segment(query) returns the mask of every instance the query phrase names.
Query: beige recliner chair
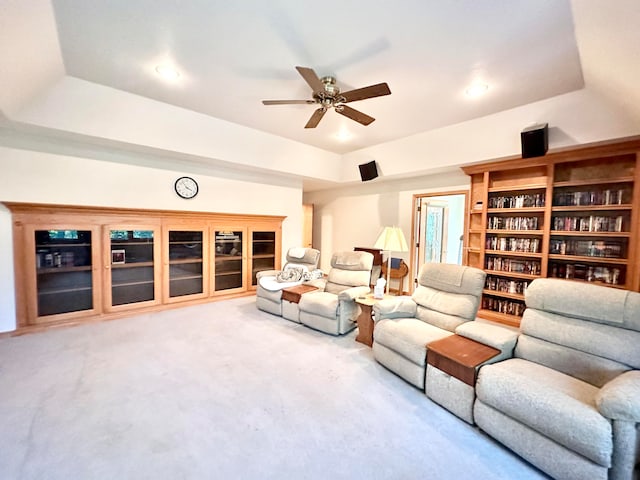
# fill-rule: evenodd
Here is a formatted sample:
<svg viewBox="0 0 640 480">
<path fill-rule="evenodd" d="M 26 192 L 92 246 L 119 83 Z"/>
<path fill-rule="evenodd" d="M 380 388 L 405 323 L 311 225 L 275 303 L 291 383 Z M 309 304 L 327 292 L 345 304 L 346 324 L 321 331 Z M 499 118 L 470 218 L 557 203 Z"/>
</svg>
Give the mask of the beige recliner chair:
<svg viewBox="0 0 640 480">
<path fill-rule="evenodd" d="M 418 388 L 424 389 L 425 383 L 427 344 L 453 334 L 456 328 L 463 323 L 474 320 L 478 309 L 486 275 L 482 270 L 472 267 L 449 264 L 426 263 L 421 267 L 418 278 L 418 286 L 411 297 L 405 296 L 381 301 L 374 305 L 375 322 L 373 348 L 374 358 L 387 368 Z"/>
<path fill-rule="evenodd" d="M 370 292 L 369 284 L 374 255 L 368 252 L 358 251 L 348 251 L 334 254 L 331 260 L 331 269 L 326 280 L 317 281 L 316 286 L 320 286 L 320 291 L 305 293 L 299 301 L 299 319 L 301 323 L 314 329 L 334 335 L 344 334 L 354 329 L 356 325 L 355 321 L 360 312 L 360 308 L 355 299 Z"/>
<path fill-rule="evenodd" d="M 525 294 L 526 305 L 513 358 L 480 367 L 476 388 L 477 398 L 474 405 L 474 421 L 484 431 L 554 478 L 570 480 L 638 480 L 640 472 L 640 293 L 560 279 L 543 278 L 532 281 Z"/>
<path fill-rule="evenodd" d="M 276 277 L 280 271 L 272 270 L 258 272 L 257 277 L 256 304 L 257 308 L 264 311 L 275 315 L 282 316 L 282 288 L 285 284 L 278 284 Z M 320 251 L 312 248 L 298 247 L 293 247 L 288 250 L 286 257 L 286 262 L 282 270 L 299 267 L 310 272 L 317 269 L 320 257 Z M 267 285 L 269 288 L 264 287 L 263 284 Z"/>
</svg>

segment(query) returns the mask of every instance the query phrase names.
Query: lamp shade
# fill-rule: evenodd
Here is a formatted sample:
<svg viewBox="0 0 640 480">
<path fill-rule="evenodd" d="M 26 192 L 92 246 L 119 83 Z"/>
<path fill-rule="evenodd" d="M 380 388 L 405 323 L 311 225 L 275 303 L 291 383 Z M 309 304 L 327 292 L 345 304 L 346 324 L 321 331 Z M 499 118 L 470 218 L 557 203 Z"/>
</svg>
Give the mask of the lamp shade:
<svg viewBox="0 0 640 480">
<path fill-rule="evenodd" d="M 396 252 L 408 252 L 408 247 L 404 235 L 400 227 L 385 227 L 375 243 L 374 247 L 385 251 Z"/>
</svg>

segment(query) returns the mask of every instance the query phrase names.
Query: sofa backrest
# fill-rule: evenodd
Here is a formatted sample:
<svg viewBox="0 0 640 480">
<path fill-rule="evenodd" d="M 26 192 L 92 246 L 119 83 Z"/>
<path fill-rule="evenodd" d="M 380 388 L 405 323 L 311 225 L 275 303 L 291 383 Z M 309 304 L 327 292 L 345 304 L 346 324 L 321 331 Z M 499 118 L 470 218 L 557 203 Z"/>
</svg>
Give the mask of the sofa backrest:
<svg viewBox="0 0 640 480">
<path fill-rule="evenodd" d="M 515 350 L 515 356 L 539 363 L 580 379 L 598 387 L 625 371 L 640 368 L 640 293 L 583 283 L 557 279 L 536 279 L 529 286 L 525 294 L 526 308 L 520 326 L 521 331 Z"/>
<path fill-rule="evenodd" d="M 474 320 L 478 310 L 481 296 L 485 283 L 486 273 L 478 268 L 449 264 L 425 263 L 420 269 L 418 277 L 418 284 L 412 296 L 417 305 L 416 317 L 435 326 L 451 331 L 464 322 Z"/>
<path fill-rule="evenodd" d="M 373 263 L 373 254 L 362 251 L 348 251 L 335 253 L 332 257 L 330 269 L 325 287 L 326 292 L 337 294 L 349 288 L 356 286 L 364 286 L 369 287 L 370 276 Z"/>
<path fill-rule="evenodd" d="M 305 247 L 292 247 L 287 251 L 286 258 L 286 262 L 283 268 L 290 265 L 306 266 L 309 271 L 317 269 L 320 257 L 320 251 L 316 249 Z"/>
</svg>

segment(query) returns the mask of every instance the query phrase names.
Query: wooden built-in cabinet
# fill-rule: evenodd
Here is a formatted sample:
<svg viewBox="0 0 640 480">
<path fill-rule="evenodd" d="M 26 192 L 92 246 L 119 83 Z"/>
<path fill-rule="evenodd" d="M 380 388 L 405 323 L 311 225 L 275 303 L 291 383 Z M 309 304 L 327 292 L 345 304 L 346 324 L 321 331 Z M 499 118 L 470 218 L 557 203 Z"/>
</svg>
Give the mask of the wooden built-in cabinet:
<svg viewBox="0 0 640 480">
<path fill-rule="evenodd" d="M 640 229 L 638 218 L 640 207 L 640 138 L 635 138 L 594 144 L 552 152 L 542 157 L 509 159 L 463 167 L 463 171 L 470 176 L 469 215 L 465 237 L 464 263 L 486 270 L 487 276 L 479 317 L 517 326 L 525 307 L 524 292 L 533 279 L 543 277 L 560 278 L 638 291 L 640 286 L 640 257 L 638 253 Z"/>
<path fill-rule="evenodd" d="M 195 303 L 251 293 L 256 287 L 256 276 L 259 271 L 281 268 L 281 230 L 284 217 L 274 216 L 140 210 L 12 203 L 5 203 L 12 213 L 18 329 L 27 329 L 34 326 L 78 322 L 121 315 L 128 312 L 158 310 L 172 304 Z"/>
</svg>

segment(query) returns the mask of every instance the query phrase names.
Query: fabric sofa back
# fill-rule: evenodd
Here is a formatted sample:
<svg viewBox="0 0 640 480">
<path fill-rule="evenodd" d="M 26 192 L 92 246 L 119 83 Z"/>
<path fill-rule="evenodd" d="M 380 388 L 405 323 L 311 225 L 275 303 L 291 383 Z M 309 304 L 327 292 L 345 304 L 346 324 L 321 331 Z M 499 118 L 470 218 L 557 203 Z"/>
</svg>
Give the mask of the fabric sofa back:
<svg viewBox="0 0 640 480">
<path fill-rule="evenodd" d="M 624 371 L 640 368 L 640 293 L 556 279 L 535 279 L 525 292 L 526 308 L 520 326 L 521 331 L 515 351 L 515 356 L 541 364 L 583 380 L 597 387 L 601 386 Z"/>
<path fill-rule="evenodd" d="M 286 255 L 286 261 L 285 266 L 289 264 L 306 266 L 309 270 L 313 270 L 317 268 L 320 257 L 320 251 L 316 249 L 305 247 L 294 247 L 289 249 Z"/>
<path fill-rule="evenodd" d="M 330 293 L 337 294 L 349 288 L 357 286 L 369 286 L 370 279 L 373 262 L 373 256 L 371 253 L 362 251 L 349 251 L 336 253 L 332 256 L 331 263 L 331 267 L 325 287 L 325 291 Z"/>
<path fill-rule="evenodd" d="M 421 267 L 418 277 L 418 286 L 411 297 L 417 305 L 416 318 L 438 327 L 452 332 L 461 324 L 475 319 L 477 313 L 486 275 L 484 271 L 472 267 L 449 264 L 442 264 L 426 263 Z"/>
</svg>

